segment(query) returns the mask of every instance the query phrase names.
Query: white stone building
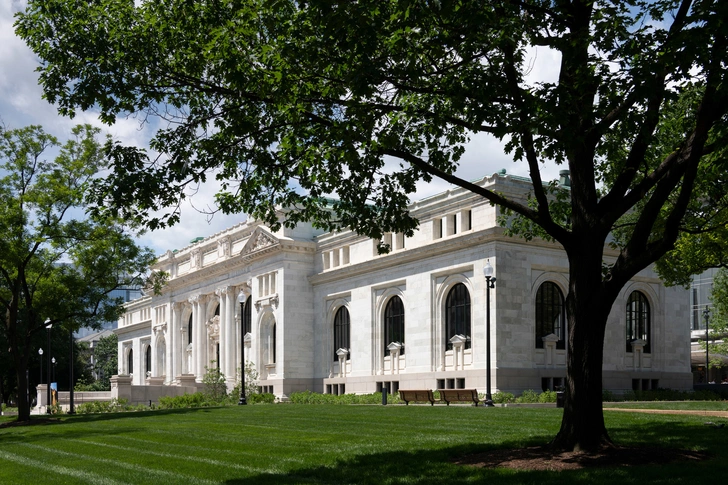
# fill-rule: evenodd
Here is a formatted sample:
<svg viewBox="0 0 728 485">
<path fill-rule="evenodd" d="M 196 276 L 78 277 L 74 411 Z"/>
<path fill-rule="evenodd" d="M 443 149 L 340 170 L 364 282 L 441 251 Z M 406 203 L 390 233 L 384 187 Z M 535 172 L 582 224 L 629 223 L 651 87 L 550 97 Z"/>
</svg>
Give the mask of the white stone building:
<svg viewBox="0 0 728 485">
<path fill-rule="evenodd" d="M 274 232 L 258 221 L 245 222 L 160 257 L 155 269 L 168 272 L 170 279 L 162 294 L 131 301 L 118 327 L 120 374 L 131 375 L 134 385 L 182 385 L 201 380 L 207 366 L 218 365 L 232 387 L 241 366 L 241 353 L 257 367 L 260 387 L 284 400 L 294 391 L 308 390 L 331 393 L 373 393 L 385 385 L 392 392 L 401 389 L 476 388 L 484 393 L 486 382 L 486 283 L 482 272 L 487 260 L 495 269 L 496 285 L 491 291 L 491 389 L 516 393 L 558 387 L 566 377 L 565 320 L 563 301 L 568 285 L 568 261 L 558 244 L 507 237 L 496 223 L 497 208 L 473 193 L 457 188 L 412 204 L 411 209 L 422 225 L 412 238 L 390 233 L 384 237 L 393 249 L 388 255 L 377 255 L 376 242 L 349 231 L 323 234 L 307 224 Z M 649 268 L 624 287 L 611 313 L 606 333 L 603 371 L 605 388 L 616 391 L 638 388 L 691 389 L 689 310 L 689 294 L 685 289 L 665 287 Z M 531 184 L 502 172 L 475 182 L 512 196 L 525 197 Z M 605 259 L 616 256 L 605 249 Z"/>
</svg>

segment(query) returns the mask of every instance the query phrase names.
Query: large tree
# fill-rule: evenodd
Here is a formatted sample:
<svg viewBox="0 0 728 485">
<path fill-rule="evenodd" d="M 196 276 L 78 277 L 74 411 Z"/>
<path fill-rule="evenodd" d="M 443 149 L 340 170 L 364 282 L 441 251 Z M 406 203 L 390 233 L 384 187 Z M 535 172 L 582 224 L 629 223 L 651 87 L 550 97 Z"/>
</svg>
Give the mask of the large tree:
<svg viewBox="0 0 728 485">
<path fill-rule="evenodd" d="M 109 124 L 121 116 L 159 117 L 165 122 L 150 142 L 152 153 L 111 142 L 112 174 L 94 188 L 100 208 L 158 227 L 176 222 L 185 187 L 214 175 L 221 185 L 217 200 L 222 211 L 247 213 L 277 226 L 280 206 L 288 208 L 284 225 L 310 219 L 328 230 L 344 226 L 377 239 L 386 231 L 411 233 L 418 225 L 406 207 L 418 181 L 437 177 L 475 193 L 516 215 L 511 231 L 546 236 L 563 245 L 571 267 L 566 302 L 569 328 L 566 408 L 554 446 L 591 449 L 610 443 L 601 407 L 603 343 L 607 318 L 621 288 L 636 274 L 671 251 L 687 220 L 693 233 L 709 229 L 703 221 L 724 217 L 723 207 L 715 207 L 700 185 L 704 172 L 724 179 L 725 120 L 728 101 L 726 82 L 726 21 L 728 2 L 701 0 L 505 0 L 483 1 L 415 0 L 302 1 L 298 0 L 192 0 L 171 2 L 116 0 L 30 0 L 27 11 L 17 16 L 17 32 L 41 59 L 39 70 L 45 97 L 67 115 L 94 107 Z M 454 175 L 468 139 L 484 133 L 500 138 L 515 162 L 526 164 L 532 181 L 532 199 L 527 203 L 510 199 Z M 534 49 L 552 49 L 560 58 L 558 81 L 528 81 Z M 571 171 L 571 191 L 565 194 L 541 178 L 544 163 L 564 164 Z M 603 251 L 612 232 L 620 256 L 605 260 Z M 151 217 L 149 209 L 170 208 Z"/>
<path fill-rule="evenodd" d="M 84 125 L 73 129 L 71 138 L 63 144 L 37 126 L 5 131 L 0 137 L 0 192 L 3 202 L 0 206 L 0 306 L 4 314 L 0 324 L 1 341 L 7 342 L 18 389 L 18 420 L 29 420 L 30 407 L 25 390 L 28 386 L 26 371 L 31 360 L 37 359 L 38 342 L 44 342 L 47 325 L 52 325 L 53 333 L 65 335 L 63 349 L 68 349 L 68 334 L 82 326 L 97 327 L 103 322 L 117 319 L 123 311 L 122 300 L 110 297 L 110 292 L 119 287 L 141 282 L 154 258 L 151 251 L 139 248 L 123 225 L 112 219 L 95 219 L 86 217 L 83 207 L 89 184 L 105 166 L 104 153 L 98 139 L 99 129 Z M 55 157 L 51 160 L 44 158 L 55 151 Z"/>
</svg>

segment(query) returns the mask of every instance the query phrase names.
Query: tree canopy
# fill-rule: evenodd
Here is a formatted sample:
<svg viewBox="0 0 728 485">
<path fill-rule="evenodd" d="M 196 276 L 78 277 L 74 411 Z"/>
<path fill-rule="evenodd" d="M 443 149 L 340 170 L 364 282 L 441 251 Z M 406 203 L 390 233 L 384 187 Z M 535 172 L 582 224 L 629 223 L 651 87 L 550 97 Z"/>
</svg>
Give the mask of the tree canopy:
<svg viewBox="0 0 728 485">
<path fill-rule="evenodd" d="M 141 283 L 154 259 L 153 252 L 138 247 L 124 225 L 117 220 L 88 218 L 84 211 L 84 201 L 89 185 L 104 167 L 104 151 L 96 138 L 100 130 L 87 125 L 79 125 L 72 130 L 72 138 L 63 144 L 37 126 L 4 131 L 0 137 L 0 191 L 3 201 L 0 211 L 0 305 L 3 311 L 0 333 L 8 344 L 19 391 L 27 388 L 26 372 L 30 358 L 36 358 L 37 348 L 50 324 L 56 333 L 60 327 L 65 335 L 82 327 L 97 328 L 102 322 L 117 320 L 123 311 L 122 300 L 110 297 L 111 292 L 118 287 Z M 18 392 L 19 420 L 29 419 L 29 410 L 26 392 Z M 55 157 L 51 160 L 44 158 L 55 151 Z"/>
<path fill-rule="evenodd" d="M 98 211 L 126 216 L 154 228 L 177 222 L 184 186 L 214 176 L 221 187 L 216 199 L 222 211 L 247 213 L 277 226 L 280 207 L 287 207 L 285 225 L 308 219 L 327 229 L 346 227 L 377 239 L 386 231 L 411 233 L 418 225 L 407 207 L 417 183 L 437 177 L 471 191 L 519 216 L 509 229 L 515 234 L 547 236 L 563 245 L 570 260 L 568 297 L 569 357 L 564 421 L 554 444 L 571 448 L 594 448 L 609 441 L 601 410 L 601 367 L 606 319 L 622 287 L 637 273 L 674 250 L 681 237 L 695 236 L 725 227 L 725 131 L 728 100 L 726 73 L 728 3 L 715 0 L 538 0 L 461 1 L 435 0 L 364 0 L 349 2 L 276 0 L 156 1 L 78 0 L 31 1 L 16 23 L 17 32 L 41 59 L 40 78 L 45 97 L 67 116 L 93 107 L 109 124 L 121 116 L 158 117 L 165 122 L 150 142 L 151 153 L 111 141 L 107 146 L 113 173 L 93 186 Z M 530 203 L 510 199 L 454 175 L 468 140 L 481 132 L 500 138 L 516 163 L 526 164 L 533 183 Z M 550 81 L 529 78 L 530 60 L 538 48 L 554 51 L 560 60 L 558 80 Z M 571 189 L 566 195 L 540 176 L 545 163 L 562 164 L 570 169 Z M 618 257 L 604 258 L 604 248 L 611 233 Z M 169 207 L 165 214 L 149 216 L 149 209 Z"/>
</svg>

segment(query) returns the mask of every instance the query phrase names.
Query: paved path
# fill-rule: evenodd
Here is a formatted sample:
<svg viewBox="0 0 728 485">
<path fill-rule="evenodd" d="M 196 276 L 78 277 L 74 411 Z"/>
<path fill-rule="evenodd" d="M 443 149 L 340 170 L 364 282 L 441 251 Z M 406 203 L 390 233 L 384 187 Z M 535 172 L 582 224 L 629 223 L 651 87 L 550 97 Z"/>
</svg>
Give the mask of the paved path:
<svg viewBox="0 0 728 485">
<path fill-rule="evenodd" d="M 673 410 L 651 409 L 639 409 L 617 408 L 604 408 L 605 411 L 613 411 L 632 412 L 643 413 L 666 414 L 682 414 L 728 418 L 728 411 L 698 410 Z"/>
</svg>

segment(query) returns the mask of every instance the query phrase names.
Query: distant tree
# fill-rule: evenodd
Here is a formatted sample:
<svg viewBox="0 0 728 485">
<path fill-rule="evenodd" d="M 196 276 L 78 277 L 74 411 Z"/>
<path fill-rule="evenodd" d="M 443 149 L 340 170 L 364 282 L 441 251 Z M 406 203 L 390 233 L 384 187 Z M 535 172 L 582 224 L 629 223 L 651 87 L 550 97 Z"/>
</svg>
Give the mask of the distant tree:
<svg viewBox="0 0 728 485">
<path fill-rule="evenodd" d="M 106 390 L 110 390 L 110 377 L 119 373 L 118 366 L 118 338 L 116 334 L 112 334 L 108 336 L 100 338 L 94 348 L 95 371 L 98 377 L 100 387 Z"/>
<path fill-rule="evenodd" d="M 725 356 L 728 355 L 728 269 L 720 269 L 716 274 L 713 280 L 713 286 L 710 298 L 712 305 L 709 321 L 710 332 L 708 339 L 710 343 L 709 348 L 709 353 L 715 358 L 710 361 L 710 367 L 723 367 L 723 362 L 719 355 Z"/>
<path fill-rule="evenodd" d="M 508 0 L 462 2 L 449 0 L 292 0 L 206 1 L 30 0 L 15 29 L 41 60 L 40 79 L 45 95 L 65 116 L 94 107 L 109 124 L 121 116 L 160 117 L 166 121 L 149 144 L 160 156 L 151 157 L 144 150 L 115 143 L 107 145 L 113 164 L 110 175 L 94 187 L 98 208 L 157 228 L 177 221 L 185 187 L 214 176 L 219 182 L 218 204 L 226 212 L 245 212 L 277 227 L 284 206 L 287 226 L 304 219 L 330 230 L 345 227 L 379 240 L 384 232 L 412 233 L 418 223 L 407 206 L 419 183 L 437 177 L 474 193 L 518 217 L 508 218 L 511 233 L 528 238 L 540 235 L 561 243 L 569 259 L 569 289 L 565 304 L 569 331 L 565 412 L 554 445 L 565 449 L 594 449 L 611 444 L 602 415 L 603 346 L 608 317 L 626 282 L 673 250 L 682 233 L 710 233 L 725 225 L 727 201 L 714 192 L 726 186 L 728 133 L 728 2 L 715 0 Z M 502 140 L 515 161 L 526 165 L 531 181 L 530 193 L 511 198 L 454 175 L 467 143 L 475 133 L 490 134 Z M 559 72 L 555 82 L 530 78 L 531 58 L 538 50 L 553 52 Z M 562 190 L 542 177 L 543 163 L 565 164 L 571 172 L 571 191 Z M 604 255 L 609 242 L 618 252 L 616 257 Z"/>
<path fill-rule="evenodd" d="M 0 307 L 3 311 L 0 333 L 7 344 L 18 390 L 28 389 L 26 371 L 31 360 L 37 359 L 37 346 L 32 342 L 42 340 L 47 324 L 53 325 L 53 335 L 63 335 L 65 344 L 59 348 L 68 350 L 69 333 L 83 326 L 96 327 L 98 322 L 118 319 L 122 311 L 122 299 L 114 299 L 109 296 L 114 289 L 141 281 L 155 258 L 151 251 L 139 248 L 121 222 L 111 219 L 92 219 L 84 214 L 84 200 L 90 183 L 104 167 L 104 154 L 96 137 L 100 131 L 88 125 L 79 125 L 72 130 L 72 138 L 63 144 L 37 126 L 4 131 L 0 136 L 0 194 L 3 202 L 0 206 Z M 26 392 L 18 392 L 18 420 L 29 420 L 30 410 Z M 58 359 L 70 352 L 54 350 Z M 56 157 L 48 161 L 47 156 L 54 153 Z"/>
</svg>

